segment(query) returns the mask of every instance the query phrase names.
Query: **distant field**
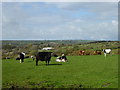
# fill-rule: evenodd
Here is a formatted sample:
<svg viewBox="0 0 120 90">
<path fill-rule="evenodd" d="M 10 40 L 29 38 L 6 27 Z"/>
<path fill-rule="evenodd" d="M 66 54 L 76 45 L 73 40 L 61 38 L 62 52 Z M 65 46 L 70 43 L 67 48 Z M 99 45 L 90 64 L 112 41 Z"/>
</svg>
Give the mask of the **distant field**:
<svg viewBox="0 0 120 90">
<path fill-rule="evenodd" d="M 9 88 L 13 87 L 20 88 L 118 88 L 118 55 L 109 56 L 105 58 L 103 55 L 95 55 L 93 56 L 69 56 L 67 57 L 69 61 L 70 62 L 60 62 L 62 63 L 55 62 L 55 58 L 53 57 L 50 63 L 51 64 L 47 66 L 46 67 L 45 62 L 39 62 L 39 66 L 35 66 L 35 61 L 32 61 L 32 59 L 25 59 L 25 62 L 21 64 L 17 61 L 12 59 L 6 60 L 2 60 L 2 73 L 3 77 L 2 78 L 2 82 L 3 88 Z"/>
</svg>

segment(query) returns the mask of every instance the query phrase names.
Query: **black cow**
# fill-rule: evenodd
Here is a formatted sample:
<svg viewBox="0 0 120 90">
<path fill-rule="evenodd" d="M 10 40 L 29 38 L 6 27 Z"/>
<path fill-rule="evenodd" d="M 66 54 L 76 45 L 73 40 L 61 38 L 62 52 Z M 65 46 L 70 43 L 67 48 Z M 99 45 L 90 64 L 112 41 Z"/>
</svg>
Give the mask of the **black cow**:
<svg viewBox="0 0 120 90">
<path fill-rule="evenodd" d="M 36 67 L 38 64 L 39 59 L 41 61 L 46 61 L 46 65 L 50 63 L 49 62 L 51 58 L 51 53 L 53 52 L 38 52 L 36 56 Z"/>
</svg>

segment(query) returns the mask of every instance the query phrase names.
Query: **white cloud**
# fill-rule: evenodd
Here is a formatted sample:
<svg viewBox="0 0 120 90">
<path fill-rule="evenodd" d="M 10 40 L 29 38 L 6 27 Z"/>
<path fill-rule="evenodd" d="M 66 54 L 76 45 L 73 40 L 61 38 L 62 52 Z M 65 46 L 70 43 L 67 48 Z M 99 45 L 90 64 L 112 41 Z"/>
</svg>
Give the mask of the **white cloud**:
<svg viewBox="0 0 120 90">
<path fill-rule="evenodd" d="M 112 20 L 112 24 L 117 25 L 118 25 L 118 21 L 114 20 Z"/>
<path fill-rule="evenodd" d="M 32 15 L 27 12 L 26 13 L 24 9 L 21 5 L 19 5 L 23 3 L 17 3 L 11 6 L 8 5 L 4 6 L 3 17 L 3 39 L 89 39 L 94 40 L 92 39 L 99 40 L 103 39 L 106 40 L 117 40 L 118 34 L 117 36 L 118 31 L 117 27 L 118 23 L 117 20 L 117 16 L 118 15 L 114 14 L 116 9 L 116 4 L 112 3 L 109 4 L 105 3 L 104 5 L 100 4 L 97 7 L 96 3 L 93 3 L 89 5 L 89 3 L 85 4 L 86 3 L 53 3 L 45 4 L 47 8 L 43 8 L 41 6 L 39 11 L 39 6 L 38 4 L 37 9 L 39 13 L 35 14 L 37 13 L 32 13 L 34 14 Z M 71 16 L 65 13 L 66 14 L 58 13 L 48 13 L 47 11 L 43 12 L 41 12 L 40 11 L 45 9 L 49 9 L 51 6 L 55 8 L 59 8 L 59 9 L 64 11 L 65 12 L 69 11 L 71 12 L 70 14 L 76 15 L 80 11 L 79 8 L 81 9 L 81 8 L 85 9 L 88 14 L 88 16 L 84 16 L 84 18 L 82 18 L 82 16 L 74 18 Z M 89 12 L 96 13 L 99 15 L 97 16 L 89 16 Z M 31 12 L 35 10 L 33 9 L 32 9 Z M 30 3 L 31 5 L 33 4 L 31 3 Z M 55 4 L 56 7 L 54 7 Z M 76 10 L 74 9 L 77 8 Z M 111 18 L 114 17 L 116 18 Z"/>
<path fill-rule="evenodd" d="M 72 12 L 75 11 L 82 10 L 86 10 L 84 11 L 89 12 L 97 14 L 99 18 L 101 18 L 106 19 L 104 18 L 109 17 L 113 16 L 118 15 L 118 3 L 116 2 L 93 2 L 95 3 L 89 2 L 71 2 L 65 3 L 67 2 L 61 3 L 63 2 L 59 3 L 57 2 L 53 2 L 49 3 L 47 2 L 45 3 L 49 6 L 50 5 L 51 6 L 55 5 L 56 7 L 64 10 L 68 10 Z"/>
</svg>

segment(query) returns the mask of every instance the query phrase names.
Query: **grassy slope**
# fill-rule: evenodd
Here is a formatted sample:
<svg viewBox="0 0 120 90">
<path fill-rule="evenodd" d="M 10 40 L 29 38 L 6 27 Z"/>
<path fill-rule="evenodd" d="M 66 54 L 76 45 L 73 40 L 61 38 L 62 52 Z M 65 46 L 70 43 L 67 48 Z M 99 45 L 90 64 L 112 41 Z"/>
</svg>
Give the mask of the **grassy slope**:
<svg viewBox="0 0 120 90">
<path fill-rule="evenodd" d="M 54 87 L 58 88 L 63 87 L 73 87 L 80 88 L 78 87 L 89 88 L 117 88 L 118 80 L 118 57 L 117 55 L 111 56 L 109 56 L 105 59 L 103 55 L 99 56 L 68 56 L 69 62 L 65 63 L 62 62 L 62 63 L 55 62 L 55 58 L 52 58 L 51 62 L 49 63 L 52 65 L 47 66 L 46 67 L 45 62 L 39 62 L 39 66 L 35 66 L 35 62 L 34 62 L 30 59 L 26 59 L 24 63 L 20 64 L 19 61 L 13 60 L 3 60 L 3 73 L 3 88 L 6 87 L 12 87 L 10 86 L 21 87 L 32 88 L 39 87 L 37 88 L 44 87 Z"/>
</svg>

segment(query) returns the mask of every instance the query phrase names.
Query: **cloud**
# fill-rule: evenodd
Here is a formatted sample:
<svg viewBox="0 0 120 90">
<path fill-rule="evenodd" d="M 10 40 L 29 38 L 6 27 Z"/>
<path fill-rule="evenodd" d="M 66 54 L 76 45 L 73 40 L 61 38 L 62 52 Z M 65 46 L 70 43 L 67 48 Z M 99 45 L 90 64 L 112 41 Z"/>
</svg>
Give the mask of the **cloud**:
<svg viewBox="0 0 120 90">
<path fill-rule="evenodd" d="M 118 25 L 118 21 L 114 20 L 112 20 L 112 24 L 117 25 Z"/>
<path fill-rule="evenodd" d="M 117 17 L 116 10 L 117 10 L 116 3 L 49 3 L 38 2 L 34 3 L 3 3 L 3 39 L 44 39 L 42 40 L 49 39 L 81 39 L 86 40 L 84 39 L 95 40 L 117 40 L 118 38 L 118 30 L 117 25 L 118 27 Z"/>
<path fill-rule="evenodd" d="M 115 27 L 113 23 L 114 22 L 102 22 L 94 24 L 88 24 L 91 22 L 83 22 L 86 23 L 87 26 L 86 27 L 82 27 L 82 23 L 83 24 L 80 20 L 80 22 L 73 23 L 77 20 L 73 21 L 72 20 L 70 24 L 69 22 L 62 26 L 57 26 L 52 29 L 51 28 L 51 32 L 55 32 L 53 33 L 53 37 L 55 33 L 58 37 L 59 40 L 61 35 L 64 40 L 65 38 L 72 39 L 80 39 L 95 40 L 110 40 L 111 37 L 111 40 L 117 39 L 118 35 L 116 34 L 118 33 L 117 28 L 117 24 Z M 64 30 L 61 32 L 61 31 L 63 28 Z M 57 28 L 58 27 L 60 28 Z M 63 34 L 64 33 L 66 34 Z"/>
<path fill-rule="evenodd" d="M 94 13 L 99 16 L 101 16 L 98 18 L 105 17 L 107 18 L 108 17 L 119 15 L 118 14 L 118 3 L 116 2 L 93 2 L 95 3 L 91 2 L 72 2 L 64 3 L 66 2 L 62 3 L 52 2 L 50 3 L 46 2 L 47 5 L 53 6 L 53 5 L 57 7 L 58 8 L 65 10 L 72 11 L 70 12 L 77 11 L 83 11 L 84 9 L 85 12 Z M 102 18 L 104 19 L 106 18 L 104 18 Z"/>
</svg>

